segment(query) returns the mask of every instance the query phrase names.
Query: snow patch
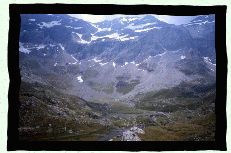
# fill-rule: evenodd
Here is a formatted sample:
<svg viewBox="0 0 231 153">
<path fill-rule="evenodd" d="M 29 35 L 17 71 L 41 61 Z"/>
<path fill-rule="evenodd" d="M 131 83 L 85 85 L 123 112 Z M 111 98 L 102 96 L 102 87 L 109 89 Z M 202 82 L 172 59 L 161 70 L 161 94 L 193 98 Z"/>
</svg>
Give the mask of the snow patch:
<svg viewBox="0 0 231 153">
<path fill-rule="evenodd" d="M 138 17 L 132 17 L 134 18 L 129 18 L 127 19 L 129 22 L 139 19 Z"/>
<path fill-rule="evenodd" d="M 49 44 L 50 47 L 55 47 L 57 45 Z"/>
<path fill-rule="evenodd" d="M 103 61 L 101 60 L 97 60 L 97 57 L 93 58 L 92 60 L 97 63 Z"/>
<path fill-rule="evenodd" d="M 165 52 L 158 54 L 153 57 L 162 56 L 166 54 L 166 52 Z"/>
<path fill-rule="evenodd" d="M 118 33 L 114 33 L 112 34 L 103 36 L 103 37 L 107 37 L 112 39 L 116 39 L 120 36 L 119 35 Z"/>
<path fill-rule="evenodd" d="M 78 82 L 82 83 L 83 81 L 82 76 L 78 76 L 77 78 Z"/>
<path fill-rule="evenodd" d="M 98 63 L 102 66 L 103 66 L 109 63 L 107 62 L 105 63 Z"/>
<path fill-rule="evenodd" d="M 79 41 L 80 43 L 84 44 L 88 44 L 91 43 L 85 40 L 81 39 L 81 41 Z"/>
<path fill-rule="evenodd" d="M 139 64 L 134 64 L 137 66 L 138 66 L 142 63 L 137 63 Z"/>
<path fill-rule="evenodd" d="M 71 26 L 64 26 L 67 28 L 74 28 Z"/>
<path fill-rule="evenodd" d="M 42 49 L 46 47 L 46 45 L 42 44 L 39 45 L 35 48 L 38 50 Z"/>
<path fill-rule="evenodd" d="M 60 48 L 63 50 L 64 50 L 66 49 L 62 46 L 63 45 L 59 43 Z"/>
<path fill-rule="evenodd" d="M 78 42 L 84 44 L 88 44 L 92 41 L 89 42 L 85 40 L 82 39 L 82 34 L 76 33 L 80 39 Z"/>
<path fill-rule="evenodd" d="M 33 22 L 37 20 L 34 19 L 28 19 L 28 20 Z"/>
<path fill-rule="evenodd" d="M 203 20 L 195 20 L 192 22 L 201 22 Z"/>
<path fill-rule="evenodd" d="M 151 25 L 155 25 L 157 23 L 155 22 L 153 23 L 148 23 L 144 24 L 134 25 L 134 23 L 130 24 L 126 27 L 124 27 L 130 29 L 134 30 L 141 29 L 147 26 Z"/>
<path fill-rule="evenodd" d="M 57 62 L 53 65 L 56 66 L 57 66 L 58 63 Z"/>
<path fill-rule="evenodd" d="M 123 17 L 121 20 L 122 21 L 126 22 L 127 20 L 127 19 Z"/>
<path fill-rule="evenodd" d="M 126 37 L 129 35 L 119 35 L 118 33 L 114 33 L 112 34 L 101 36 L 97 36 L 93 35 L 91 38 L 91 41 L 95 41 L 95 40 L 104 38 L 104 40 L 101 41 L 105 41 L 105 37 L 106 38 L 113 39 L 121 41 L 125 41 L 135 39 L 139 36 L 130 37 Z"/>
<path fill-rule="evenodd" d="M 182 56 L 179 58 L 184 59 L 187 57 L 182 55 L 180 55 Z"/>
<path fill-rule="evenodd" d="M 101 28 L 97 27 L 98 31 L 97 29 L 97 32 L 106 31 L 111 31 L 113 29 L 109 28 Z"/>
<path fill-rule="evenodd" d="M 30 49 L 24 48 L 23 43 L 19 42 L 19 51 L 24 53 L 28 54 L 32 51 L 28 50 Z"/>
<path fill-rule="evenodd" d="M 216 21 L 210 21 L 212 22 L 208 21 L 203 21 L 205 22 L 198 22 L 196 23 L 192 22 L 194 23 L 189 23 L 184 26 L 189 26 L 197 24 L 200 25 L 208 23 L 212 23 Z"/>
<path fill-rule="evenodd" d="M 153 28 L 149 28 L 143 29 L 135 30 L 135 32 L 141 32 L 148 31 L 154 29 L 161 29 L 163 27 L 151 27 Z"/>
<path fill-rule="evenodd" d="M 127 18 L 123 17 L 121 20 L 122 22 L 120 23 L 125 22 L 129 22 L 139 19 L 138 17 L 133 17 Z"/>
<path fill-rule="evenodd" d="M 203 57 L 204 59 L 204 61 L 207 61 L 211 62 L 211 59 L 208 57 Z"/>
<path fill-rule="evenodd" d="M 130 37 L 120 38 L 120 42 L 121 41 L 133 40 L 137 38 L 139 36 L 133 36 L 135 37 Z"/>
<path fill-rule="evenodd" d="M 42 49 L 46 47 L 46 45 L 42 44 L 38 44 L 40 45 L 36 44 L 32 47 L 28 48 L 26 48 L 22 45 L 24 44 L 20 42 L 19 45 L 19 51 L 29 54 L 31 51 L 30 49 L 34 49 L 38 50 Z"/>
<path fill-rule="evenodd" d="M 82 39 L 82 34 L 76 33 L 74 34 L 78 35 L 79 38 Z"/>
<path fill-rule="evenodd" d="M 60 21 L 62 20 L 58 21 L 54 21 L 48 22 L 41 22 L 41 24 L 36 24 L 41 28 L 45 28 L 43 27 L 48 28 L 49 28 L 59 25 L 61 25 Z"/>
<path fill-rule="evenodd" d="M 114 68 L 116 65 L 113 61 L 113 64 L 112 62 Z"/>
<path fill-rule="evenodd" d="M 78 61 L 72 54 L 71 56 L 77 63 Z"/>
<path fill-rule="evenodd" d="M 73 27 L 75 30 L 82 29 L 84 27 Z"/>
<path fill-rule="evenodd" d="M 84 28 L 82 27 L 76 27 L 68 26 L 64 26 L 67 28 L 71 28 L 76 30 L 79 29 Z M 73 31 L 72 33 L 74 33 Z"/>
<path fill-rule="evenodd" d="M 203 57 L 205 63 L 206 62 L 208 64 L 215 66 L 217 65 L 212 63 L 210 58 L 208 57 Z"/>
</svg>

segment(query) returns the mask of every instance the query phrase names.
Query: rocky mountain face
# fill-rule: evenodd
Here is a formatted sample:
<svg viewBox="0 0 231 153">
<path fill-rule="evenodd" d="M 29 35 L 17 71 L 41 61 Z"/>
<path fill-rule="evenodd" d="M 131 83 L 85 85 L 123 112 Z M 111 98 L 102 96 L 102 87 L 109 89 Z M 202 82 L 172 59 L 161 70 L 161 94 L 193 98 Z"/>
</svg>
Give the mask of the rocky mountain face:
<svg viewBox="0 0 231 153">
<path fill-rule="evenodd" d="M 199 16 L 193 20 L 189 23 L 184 25 L 189 31 L 194 40 L 195 47 L 198 51 L 200 56 L 207 57 L 209 57 L 212 62 L 215 63 L 216 63 L 216 58 L 215 41 L 215 31 L 214 33 L 215 25 L 215 17 L 214 15 L 211 15 L 207 16 Z"/>
<path fill-rule="evenodd" d="M 33 127 L 40 134 L 42 125 L 45 131 L 54 130 L 61 123 L 65 134 L 68 123 L 70 131 L 68 135 L 78 135 L 78 140 L 83 140 L 94 137 L 105 132 L 105 127 L 114 129 L 119 127 L 132 126 L 143 123 L 148 126 L 146 133 L 158 130 L 155 126 L 168 126 L 172 124 L 175 128 L 188 125 L 176 125 L 175 122 L 186 121 L 196 129 L 201 129 L 202 133 L 196 134 L 198 139 L 202 140 L 213 139 L 211 131 L 208 136 L 202 136 L 208 127 L 207 125 L 201 125 L 201 121 L 209 118 L 208 125 L 213 126 L 215 122 L 213 113 L 216 89 L 216 66 L 215 33 L 215 15 L 208 15 L 198 16 L 189 23 L 178 26 L 161 21 L 151 15 L 125 16 L 96 23 L 92 23 L 66 15 L 58 14 L 21 14 L 21 27 L 19 43 L 21 77 L 23 84 L 21 85 L 20 98 L 22 102 L 21 117 L 21 131 L 28 134 L 26 126 Z M 99 132 L 94 135 L 82 137 L 83 129 L 88 129 L 86 125 L 90 126 L 94 125 Z M 36 120 L 36 124 L 26 120 L 31 116 L 41 116 L 42 111 L 42 118 L 49 116 L 50 120 L 42 121 Z M 191 133 L 183 138 L 177 135 L 172 136 L 174 140 L 193 139 Z M 43 137 L 51 137 L 51 132 L 47 132 Z M 148 136 L 143 135 L 143 140 L 151 140 Z M 85 128 L 77 128 L 73 125 L 74 121 L 79 126 Z M 199 115 L 201 120 L 193 120 Z M 61 135 L 56 130 L 54 135 Z M 93 128 L 86 131 L 92 133 Z M 53 122 L 55 117 L 58 122 Z"/>
</svg>

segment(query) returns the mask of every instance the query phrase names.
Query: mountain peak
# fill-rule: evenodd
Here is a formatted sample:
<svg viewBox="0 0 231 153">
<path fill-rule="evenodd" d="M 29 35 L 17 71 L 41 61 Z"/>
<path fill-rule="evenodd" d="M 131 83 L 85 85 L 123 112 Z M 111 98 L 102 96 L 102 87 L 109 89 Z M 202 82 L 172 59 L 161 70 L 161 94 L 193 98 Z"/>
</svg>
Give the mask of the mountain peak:
<svg viewBox="0 0 231 153">
<path fill-rule="evenodd" d="M 215 15 L 201 15 L 197 17 L 192 20 L 191 23 L 206 22 L 204 21 L 210 22 L 214 22 L 215 20 Z"/>
<path fill-rule="evenodd" d="M 152 15 L 146 15 L 141 19 L 145 20 L 150 21 L 159 21 L 157 18 Z"/>
</svg>

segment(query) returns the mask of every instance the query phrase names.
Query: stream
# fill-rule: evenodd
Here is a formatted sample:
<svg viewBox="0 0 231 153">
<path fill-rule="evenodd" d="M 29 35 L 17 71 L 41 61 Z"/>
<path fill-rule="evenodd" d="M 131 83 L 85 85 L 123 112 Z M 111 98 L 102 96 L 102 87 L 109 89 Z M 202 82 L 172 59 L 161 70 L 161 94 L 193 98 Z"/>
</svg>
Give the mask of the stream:
<svg viewBox="0 0 231 153">
<path fill-rule="evenodd" d="M 136 126 L 134 126 L 127 128 L 123 128 L 113 129 L 111 130 L 107 133 L 99 138 L 98 141 L 141 141 L 139 137 L 138 138 L 138 133 L 140 134 L 144 134 L 144 133 L 143 129 L 140 128 Z"/>
</svg>

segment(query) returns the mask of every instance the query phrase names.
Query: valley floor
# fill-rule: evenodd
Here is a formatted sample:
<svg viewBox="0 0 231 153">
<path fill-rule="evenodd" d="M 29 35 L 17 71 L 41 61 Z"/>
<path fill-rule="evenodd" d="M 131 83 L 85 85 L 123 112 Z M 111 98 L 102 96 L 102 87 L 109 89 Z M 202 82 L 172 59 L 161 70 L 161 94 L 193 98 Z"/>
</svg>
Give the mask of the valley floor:
<svg viewBox="0 0 231 153">
<path fill-rule="evenodd" d="M 156 111 L 155 108 L 149 109 L 147 104 L 145 107 L 139 105 L 132 107 L 122 103 L 118 103 L 111 105 L 88 102 L 84 100 L 74 96 L 62 94 L 54 89 L 37 84 L 30 84 L 23 82 L 21 87 L 20 98 L 21 105 L 19 114 L 20 114 L 19 136 L 20 140 L 37 141 L 110 141 L 215 141 L 215 125 L 216 123 L 214 109 L 213 92 L 209 92 L 206 96 L 201 99 L 204 102 L 196 102 L 194 107 L 189 103 L 182 105 L 170 105 L 161 111 Z M 166 111 L 166 110 L 172 109 L 174 111 Z M 155 95 L 152 99 L 156 99 Z M 182 109 L 184 105 L 186 109 Z M 180 108 L 175 110 L 175 107 Z"/>
</svg>

